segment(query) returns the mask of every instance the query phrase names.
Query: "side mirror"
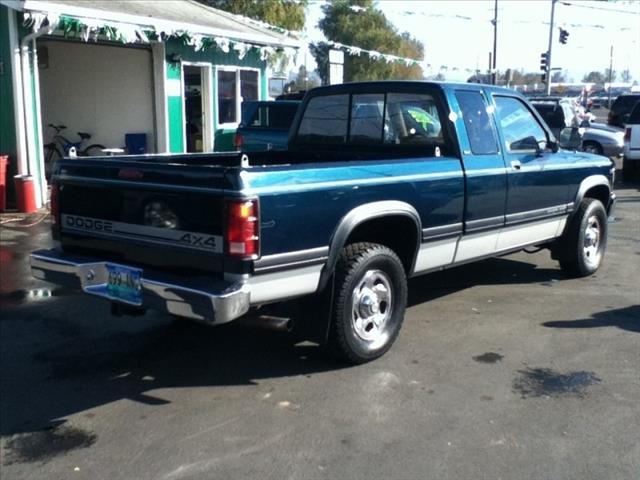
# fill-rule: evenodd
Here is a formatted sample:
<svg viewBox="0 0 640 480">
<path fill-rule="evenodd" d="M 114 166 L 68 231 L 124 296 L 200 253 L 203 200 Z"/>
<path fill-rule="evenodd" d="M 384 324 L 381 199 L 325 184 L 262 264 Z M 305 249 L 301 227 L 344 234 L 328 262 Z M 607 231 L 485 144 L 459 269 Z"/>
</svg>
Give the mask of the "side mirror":
<svg viewBox="0 0 640 480">
<path fill-rule="evenodd" d="M 568 127 L 563 129 L 560 133 L 560 139 L 559 143 L 562 148 L 570 150 L 580 150 L 582 145 L 582 137 L 584 130 L 580 132 L 581 129 L 574 127 Z"/>
</svg>

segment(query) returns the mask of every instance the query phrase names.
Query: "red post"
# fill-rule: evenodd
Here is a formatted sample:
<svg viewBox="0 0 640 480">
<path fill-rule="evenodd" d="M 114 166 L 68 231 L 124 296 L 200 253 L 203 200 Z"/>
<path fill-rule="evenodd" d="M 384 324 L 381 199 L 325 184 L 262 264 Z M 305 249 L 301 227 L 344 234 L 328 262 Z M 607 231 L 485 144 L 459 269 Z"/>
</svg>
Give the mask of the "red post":
<svg viewBox="0 0 640 480">
<path fill-rule="evenodd" d="M 6 207 L 6 202 L 7 182 L 6 175 L 9 161 L 9 157 L 6 155 L 0 155 L 0 212 L 5 211 Z"/>
<path fill-rule="evenodd" d="M 36 206 L 35 189 L 34 180 L 33 176 L 27 175 L 16 175 L 14 178 L 16 194 L 16 200 L 18 211 L 25 213 L 31 213 L 37 210 Z"/>
</svg>

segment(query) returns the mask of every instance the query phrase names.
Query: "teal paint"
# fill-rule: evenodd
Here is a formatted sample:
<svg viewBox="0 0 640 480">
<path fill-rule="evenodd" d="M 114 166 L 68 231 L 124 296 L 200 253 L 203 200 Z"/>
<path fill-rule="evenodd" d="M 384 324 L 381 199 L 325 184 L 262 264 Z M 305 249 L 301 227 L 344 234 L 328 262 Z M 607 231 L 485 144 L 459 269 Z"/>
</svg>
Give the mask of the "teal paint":
<svg viewBox="0 0 640 480">
<path fill-rule="evenodd" d="M 219 151 L 228 151 L 235 150 L 233 143 L 236 128 L 228 129 L 219 128 L 217 113 L 217 89 L 216 66 L 232 66 L 252 68 L 260 70 L 260 78 L 259 93 L 260 99 L 266 99 L 268 95 L 268 80 L 266 76 L 267 62 L 260 59 L 260 53 L 256 50 L 249 50 L 241 60 L 232 48 L 227 54 L 215 47 L 206 48 L 197 52 L 192 46 L 186 45 L 179 39 L 171 38 L 166 42 L 165 47 L 167 58 L 173 55 L 179 55 L 183 62 L 198 62 L 212 64 L 212 108 L 211 115 L 214 134 L 214 150 Z M 182 111 L 182 100 L 175 102 L 178 97 L 168 97 L 170 148 L 171 152 L 178 151 L 173 149 L 175 135 L 175 145 L 180 145 L 182 153 L 183 141 L 182 131 L 184 123 Z M 176 64 L 177 77 L 172 77 L 169 72 L 173 69 L 172 64 L 167 63 L 167 78 L 180 78 L 181 73 L 179 64 Z"/>
<path fill-rule="evenodd" d="M 15 191 L 13 181 L 9 181 L 17 172 L 17 157 L 16 128 L 14 112 L 15 104 L 13 93 L 13 84 L 12 53 L 10 48 L 9 25 L 9 16 L 10 12 L 7 7 L 0 5 L 0 61 L 2 68 L 0 76 L 0 155 L 9 155 L 9 163 L 7 171 L 7 182 L 6 191 L 8 206 L 15 207 Z"/>
<path fill-rule="evenodd" d="M 170 153 L 183 153 L 185 148 L 183 134 L 184 122 L 183 113 L 182 96 L 169 96 L 167 99 L 168 125 L 169 129 L 169 149 Z M 179 63 L 171 63 L 167 62 L 166 66 L 167 76 L 167 80 L 181 82 L 181 67 Z"/>
</svg>

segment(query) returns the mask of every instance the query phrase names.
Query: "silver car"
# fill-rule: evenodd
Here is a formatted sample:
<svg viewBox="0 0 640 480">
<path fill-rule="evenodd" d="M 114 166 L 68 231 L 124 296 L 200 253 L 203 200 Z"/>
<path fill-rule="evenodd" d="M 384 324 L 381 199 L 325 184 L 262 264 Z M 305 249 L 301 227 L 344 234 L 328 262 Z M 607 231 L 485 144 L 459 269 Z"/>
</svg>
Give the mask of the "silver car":
<svg viewBox="0 0 640 480">
<path fill-rule="evenodd" d="M 585 123 L 582 138 L 582 150 L 591 153 L 612 157 L 616 157 L 622 154 L 624 143 L 624 130 L 604 124 L 602 123 Z M 537 100 L 532 100 L 532 104 L 547 123 L 554 134 L 556 138 L 560 138 L 560 133 L 564 128 L 571 127 L 575 114 L 571 101 L 563 100 Z"/>
</svg>

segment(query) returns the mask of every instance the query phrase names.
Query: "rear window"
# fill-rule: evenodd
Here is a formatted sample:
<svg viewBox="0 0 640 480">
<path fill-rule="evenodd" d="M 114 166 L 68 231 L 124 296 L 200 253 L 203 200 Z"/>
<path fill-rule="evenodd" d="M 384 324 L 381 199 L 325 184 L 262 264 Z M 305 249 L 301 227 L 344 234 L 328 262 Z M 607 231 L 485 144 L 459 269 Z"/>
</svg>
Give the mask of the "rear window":
<svg viewBox="0 0 640 480">
<path fill-rule="evenodd" d="M 349 94 L 342 95 L 320 96 L 312 98 L 307 105 L 304 115 L 299 127 L 297 137 L 299 141 L 307 143 L 334 144 L 342 144 L 346 142 L 349 111 Z"/>
<path fill-rule="evenodd" d="M 421 145 L 440 146 L 444 144 L 441 113 L 433 96 L 429 94 L 419 93 L 369 93 L 365 94 L 343 94 L 313 97 L 308 103 L 296 137 L 297 143 L 367 145 L 395 144 L 402 145 Z"/>
<path fill-rule="evenodd" d="M 638 101 L 632 111 L 628 121 L 628 124 L 640 124 L 640 101 Z"/>
<path fill-rule="evenodd" d="M 249 119 L 245 122 L 245 126 L 256 128 L 265 128 L 281 130 L 288 130 L 291 125 L 297 109 L 297 105 L 285 104 L 279 104 L 275 101 L 271 105 L 260 105 L 253 113 Z"/>
</svg>

